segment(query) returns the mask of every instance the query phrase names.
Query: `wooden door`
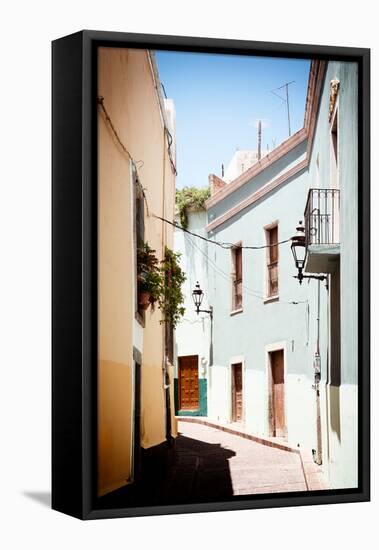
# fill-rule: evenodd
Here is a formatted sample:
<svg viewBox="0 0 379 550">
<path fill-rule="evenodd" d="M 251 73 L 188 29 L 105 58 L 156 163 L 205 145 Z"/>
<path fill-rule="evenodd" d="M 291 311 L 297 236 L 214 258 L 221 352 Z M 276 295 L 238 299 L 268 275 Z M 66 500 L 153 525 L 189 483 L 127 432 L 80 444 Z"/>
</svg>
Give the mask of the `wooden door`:
<svg viewBox="0 0 379 550">
<path fill-rule="evenodd" d="M 198 366 L 198 355 L 194 356 L 185 356 L 179 358 L 179 404 L 180 410 L 195 410 L 199 408 L 199 389 Z"/>
<path fill-rule="evenodd" d="M 243 393 L 242 370 L 242 364 L 240 363 L 238 364 L 232 365 L 232 421 L 237 422 L 242 422 L 243 418 Z"/>
<path fill-rule="evenodd" d="M 287 433 L 285 415 L 285 390 L 284 367 L 284 354 L 283 350 L 278 350 L 270 353 L 271 373 L 271 388 L 270 411 L 271 431 L 271 435 L 275 437 L 286 437 Z"/>
</svg>

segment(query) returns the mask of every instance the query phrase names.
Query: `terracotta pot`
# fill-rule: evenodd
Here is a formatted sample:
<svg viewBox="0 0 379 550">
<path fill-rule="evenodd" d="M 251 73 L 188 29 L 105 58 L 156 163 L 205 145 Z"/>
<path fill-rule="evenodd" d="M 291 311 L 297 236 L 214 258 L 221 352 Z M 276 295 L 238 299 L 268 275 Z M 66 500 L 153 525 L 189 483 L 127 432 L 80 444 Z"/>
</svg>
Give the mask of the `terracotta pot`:
<svg viewBox="0 0 379 550">
<path fill-rule="evenodd" d="M 151 296 L 149 292 L 139 292 L 138 297 L 138 299 L 139 307 L 144 310 L 147 310 L 151 303 L 150 300 L 150 296 Z"/>
</svg>

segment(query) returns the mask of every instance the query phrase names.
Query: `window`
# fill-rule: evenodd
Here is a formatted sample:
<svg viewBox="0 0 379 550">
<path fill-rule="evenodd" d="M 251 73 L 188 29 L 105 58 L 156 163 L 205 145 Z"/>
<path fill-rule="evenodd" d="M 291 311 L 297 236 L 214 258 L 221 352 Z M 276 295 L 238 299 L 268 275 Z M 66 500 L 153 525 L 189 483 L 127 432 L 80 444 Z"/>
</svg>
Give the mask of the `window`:
<svg viewBox="0 0 379 550">
<path fill-rule="evenodd" d="M 267 294 L 269 298 L 271 297 L 278 296 L 279 292 L 278 285 L 278 225 L 275 225 L 266 230 L 266 234 L 268 247 L 267 252 Z"/>
<path fill-rule="evenodd" d="M 338 167 L 339 156 L 338 145 L 338 107 L 336 107 L 335 111 L 332 118 L 330 130 L 331 142 L 330 140 L 331 150 L 331 188 L 339 188 Z"/>
<path fill-rule="evenodd" d="M 339 141 L 338 134 L 339 120 L 338 97 L 335 101 L 334 109 L 330 121 L 330 189 L 339 189 Z M 339 192 L 331 192 L 329 200 L 328 208 L 330 212 L 326 217 L 325 215 L 324 225 L 335 243 L 340 242 L 340 235 Z"/>
<path fill-rule="evenodd" d="M 232 310 L 238 310 L 242 309 L 242 249 L 241 244 L 237 244 L 232 250 Z"/>
</svg>

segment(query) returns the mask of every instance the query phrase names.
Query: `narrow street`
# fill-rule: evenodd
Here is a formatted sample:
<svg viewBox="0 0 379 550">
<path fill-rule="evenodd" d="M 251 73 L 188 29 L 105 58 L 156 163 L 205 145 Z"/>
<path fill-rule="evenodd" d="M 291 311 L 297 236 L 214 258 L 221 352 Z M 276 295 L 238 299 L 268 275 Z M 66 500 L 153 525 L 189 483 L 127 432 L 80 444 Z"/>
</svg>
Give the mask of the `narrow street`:
<svg viewBox="0 0 379 550">
<path fill-rule="evenodd" d="M 299 454 L 280 449 L 252 441 L 243 437 L 231 434 L 219 429 L 192 422 L 178 421 L 179 434 L 176 440 L 173 462 L 164 476 L 154 475 L 143 481 L 134 489 L 129 485 L 101 498 L 103 507 L 121 506 L 135 506 L 205 502 L 217 500 L 228 500 L 234 497 L 257 494 L 308 490 Z"/>
<path fill-rule="evenodd" d="M 176 460 L 168 484 L 168 491 L 173 494 L 182 492 L 185 486 L 188 495 L 191 500 L 203 500 L 213 494 L 217 498 L 252 494 L 308 490 L 307 489 L 300 459 L 298 454 L 267 446 L 221 430 L 199 424 L 179 421 L 179 429 L 180 435 L 177 442 Z"/>
<path fill-rule="evenodd" d="M 99 231 L 98 275 L 99 317 L 98 405 L 97 494 L 109 506 L 138 506 L 238 499 L 257 494 L 310 492 L 357 486 L 358 429 L 357 343 L 357 258 L 354 254 L 343 260 L 346 250 L 357 250 L 358 80 L 355 66 L 318 59 L 278 59 L 262 74 L 259 57 L 245 56 L 235 64 L 232 57 L 193 56 L 189 65 L 187 52 L 100 48 L 98 65 Z M 255 103 L 266 112 L 255 112 L 255 131 L 246 133 L 245 117 Z M 269 102 L 277 94 L 287 108 L 287 125 Z M 220 113 L 227 120 L 240 120 L 231 137 L 220 122 Z M 223 91 L 226 74 L 232 75 L 234 100 Z M 199 96 L 205 111 L 217 115 L 199 119 Z M 183 76 L 197 88 L 198 97 L 183 81 Z M 289 93 L 294 94 L 290 122 Z M 246 75 L 253 79 L 246 95 Z M 125 240 L 130 230 L 134 238 Z"/>
</svg>

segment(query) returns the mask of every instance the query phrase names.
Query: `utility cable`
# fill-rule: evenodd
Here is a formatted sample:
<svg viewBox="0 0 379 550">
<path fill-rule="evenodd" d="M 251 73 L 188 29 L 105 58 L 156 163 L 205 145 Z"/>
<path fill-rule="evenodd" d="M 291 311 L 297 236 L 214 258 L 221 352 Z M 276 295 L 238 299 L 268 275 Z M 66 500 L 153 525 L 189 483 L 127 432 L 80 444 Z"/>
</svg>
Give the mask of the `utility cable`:
<svg viewBox="0 0 379 550">
<path fill-rule="evenodd" d="M 100 95 L 97 99 L 98 104 L 100 107 L 104 115 L 106 121 L 109 125 L 113 134 L 121 148 L 127 156 L 133 165 L 137 175 L 136 182 L 141 192 L 145 202 L 147 215 L 149 216 L 149 209 L 144 187 L 142 186 L 138 172 L 138 164 L 141 164 L 141 168 L 144 164 L 144 161 L 141 160 L 135 161 L 131 154 L 124 144 L 120 138 L 116 129 L 104 104 L 104 97 Z"/>
<path fill-rule="evenodd" d="M 190 238 L 186 238 L 186 240 L 190 245 L 198 250 L 204 257 L 207 261 L 207 264 L 211 266 L 215 272 L 219 274 L 225 281 L 230 282 L 231 279 L 230 274 L 228 274 L 219 267 L 197 244 Z M 260 291 L 252 289 L 242 283 L 242 287 L 250 297 L 256 298 L 262 302 L 264 302 L 267 297 Z M 293 305 L 306 304 L 308 303 L 308 300 L 296 300 L 288 301 L 279 299 L 276 303 Z"/>
<path fill-rule="evenodd" d="M 97 101 L 104 115 L 106 121 L 109 125 L 113 134 L 121 148 L 127 156 L 134 166 L 137 175 L 136 182 L 143 196 L 146 207 L 147 215 L 150 216 L 147 198 L 138 173 L 138 164 L 143 163 L 143 160 L 135 161 L 129 151 L 125 146 L 120 137 L 104 104 L 104 96 L 98 96 Z M 183 227 L 175 221 L 171 221 L 159 216 L 152 214 L 152 216 L 179 229 L 188 234 L 209 243 L 214 244 L 224 249 L 233 249 L 237 247 L 234 243 L 222 242 L 216 241 L 195 233 Z M 242 245 L 238 248 L 250 250 L 258 250 L 265 249 L 290 242 L 291 238 L 271 244 L 255 246 Z M 264 301 L 264 295 L 261 293 L 250 288 L 242 284 L 242 288 L 253 297 Z M 204 253 L 209 263 L 213 265 L 214 270 L 229 281 L 231 276 L 224 272 Z M 171 154 L 172 136 L 165 125 L 165 130 L 167 134 L 168 140 L 169 156 L 172 166 L 176 174 L 176 169 L 172 161 Z M 295 305 L 306 302 L 296 301 L 288 302 L 280 301 L 282 303 L 293 304 Z M 195 246 L 195 243 L 190 242 Z M 200 248 L 196 247 L 202 252 Z"/>
<path fill-rule="evenodd" d="M 148 216 L 150 216 L 145 190 L 141 183 L 138 172 L 138 164 L 142 162 L 143 167 L 143 160 L 135 161 L 129 151 L 125 146 L 120 137 L 105 106 L 103 96 L 99 96 L 97 99 L 98 104 L 103 112 L 106 121 L 109 125 L 114 136 L 122 149 L 134 166 L 137 174 L 137 183 L 139 186 L 145 202 Z M 197 234 L 183 227 L 175 221 L 171 221 L 159 216 L 153 214 L 154 217 L 172 226 L 200 239 L 225 249 L 232 249 L 237 247 L 234 243 L 222 242 L 216 241 Z M 245 249 L 256 250 L 264 249 L 280 245 L 291 241 L 291 238 L 272 244 L 256 246 L 241 245 L 237 248 Z M 168 137 L 168 142 L 169 156 L 176 173 L 176 169 L 172 162 L 171 155 L 172 136 L 165 125 L 165 131 Z"/>
<path fill-rule="evenodd" d="M 273 244 L 261 245 L 257 246 L 239 245 L 235 245 L 234 243 L 222 242 L 216 241 L 195 233 L 185 228 L 179 224 L 175 221 L 171 221 L 164 218 L 153 213 L 152 216 L 181 230 L 184 232 L 210 243 L 218 246 L 224 249 L 233 249 L 238 248 L 252 250 L 258 250 L 265 249 L 280 245 L 291 241 L 291 238 L 286 239 Z"/>
</svg>

